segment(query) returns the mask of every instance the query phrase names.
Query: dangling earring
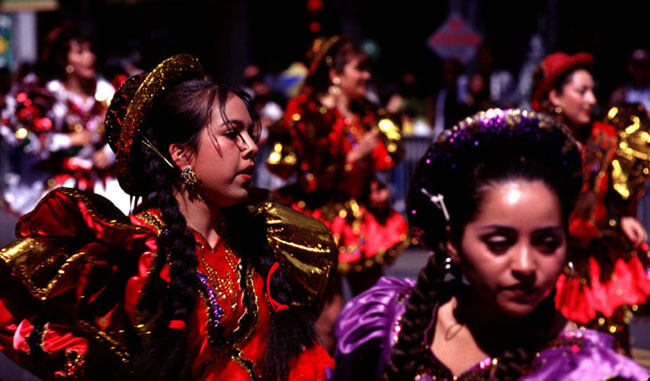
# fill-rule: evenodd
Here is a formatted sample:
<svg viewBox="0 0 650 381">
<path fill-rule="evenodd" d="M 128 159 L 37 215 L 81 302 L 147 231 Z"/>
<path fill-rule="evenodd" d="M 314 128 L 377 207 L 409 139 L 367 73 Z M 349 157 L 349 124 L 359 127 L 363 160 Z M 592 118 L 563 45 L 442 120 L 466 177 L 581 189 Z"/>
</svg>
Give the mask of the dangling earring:
<svg viewBox="0 0 650 381">
<path fill-rule="evenodd" d="M 555 106 L 554 111 L 557 115 L 558 115 L 562 114 L 563 110 L 562 107 L 558 106 Z"/>
<path fill-rule="evenodd" d="M 74 66 L 69 64 L 65 68 L 65 70 L 67 74 L 71 74 L 75 71 Z"/>
<path fill-rule="evenodd" d="M 568 268 L 568 272 L 569 274 L 567 276 L 568 279 L 572 279 L 574 277 L 575 273 L 575 269 L 574 265 L 572 261 L 568 261 L 566 265 L 567 270 Z"/>
<path fill-rule="evenodd" d="M 334 77 L 332 80 L 332 85 L 328 88 L 328 92 L 332 95 L 338 95 L 341 93 L 340 86 L 340 78 L 338 77 Z"/>
<path fill-rule="evenodd" d="M 182 181 L 186 184 L 188 188 L 194 188 L 201 184 L 202 182 L 197 176 L 194 170 L 189 166 L 187 166 L 182 170 L 181 175 Z"/>
</svg>

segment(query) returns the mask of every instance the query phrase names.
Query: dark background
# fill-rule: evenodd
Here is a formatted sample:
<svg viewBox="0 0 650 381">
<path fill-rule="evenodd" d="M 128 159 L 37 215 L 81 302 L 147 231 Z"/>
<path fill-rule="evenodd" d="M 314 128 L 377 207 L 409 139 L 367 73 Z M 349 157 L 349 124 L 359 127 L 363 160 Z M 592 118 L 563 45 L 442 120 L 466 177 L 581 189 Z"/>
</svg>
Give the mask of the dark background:
<svg viewBox="0 0 650 381">
<path fill-rule="evenodd" d="M 598 84 L 597 93 L 600 100 L 606 99 L 612 89 L 626 79 L 624 66 L 631 51 L 640 47 L 649 48 L 648 28 L 650 11 L 650 2 L 625 0 L 606 2 L 581 0 L 571 1 L 548 0 L 544 1 L 486 0 L 461 1 L 371 0 L 323 0 L 323 10 L 315 13 L 307 10 L 308 0 L 265 1 L 261 0 L 178 1 L 90 0 L 60 0 L 60 11 L 39 13 L 38 20 L 39 35 L 43 36 L 54 27 L 64 21 L 75 21 L 96 32 L 99 60 L 124 49 L 138 49 L 142 54 L 141 66 L 145 71 L 167 56 L 182 52 L 198 56 L 207 72 L 223 83 L 240 84 L 243 67 L 254 62 L 266 72 L 278 72 L 294 61 L 302 59 L 313 37 L 346 32 L 359 42 L 373 39 L 380 48 L 380 56 L 373 65 L 375 80 L 379 86 L 387 86 L 397 80 L 406 69 L 419 72 L 425 92 L 434 91 L 439 85 L 440 58 L 426 46 L 426 40 L 447 17 L 450 9 L 458 10 L 493 47 L 497 66 L 509 70 L 516 76 L 526 55 L 531 34 L 538 30 L 544 39 L 546 52 L 561 50 L 571 53 L 585 50 L 595 55 L 594 73 Z M 321 25 L 321 32 L 312 33 L 308 24 L 315 21 Z"/>
</svg>

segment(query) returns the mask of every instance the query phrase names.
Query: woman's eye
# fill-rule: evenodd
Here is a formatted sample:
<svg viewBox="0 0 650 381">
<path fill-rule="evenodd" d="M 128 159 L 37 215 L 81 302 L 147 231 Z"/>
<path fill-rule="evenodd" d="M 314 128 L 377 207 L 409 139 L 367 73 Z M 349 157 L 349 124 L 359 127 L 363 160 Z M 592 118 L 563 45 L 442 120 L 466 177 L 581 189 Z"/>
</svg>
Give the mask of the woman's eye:
<svg viewBox="0 0 650 381">
<path fill-rule="evenodd" d="M 240 138 L 240 133 L 236 130 L 232 129 L 234 130 L 228 130 L 225 134 L 225 136 L 233 140 L 238 140 L 236 139 Z"/>
<path fill-rule="evenodd" d="M 507 237 L 503 236 L 491 236 L 483 239 L 486 245 L 490 251 L 497 253 L 502 253 L 506 251 L 513 244 L 513 240 Z"/>
<path fill-rule="evenodd" d="M 537 247 L 543 252 L 550 253 L 555 252 L 562 243 L 562 238 L 555 236 L 543 236 L 534 238 L 532 244 Z"/>
</svg>

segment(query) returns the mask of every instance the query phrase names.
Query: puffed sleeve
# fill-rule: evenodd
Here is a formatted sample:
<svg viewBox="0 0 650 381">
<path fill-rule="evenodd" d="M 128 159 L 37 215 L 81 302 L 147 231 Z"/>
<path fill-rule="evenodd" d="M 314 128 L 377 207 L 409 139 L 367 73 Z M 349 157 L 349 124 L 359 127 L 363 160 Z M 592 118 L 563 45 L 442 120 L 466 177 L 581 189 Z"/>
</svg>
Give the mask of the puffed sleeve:
<svg viewBox="0 0 650 381">
<path fill-rule="evenodd" d="M 65 188 L 58 188 L 45 196 L 33 211 L 20 218 L 16 227 L 16 240 L 0 250 L 0 338 L 3 352 L 20 365 L 29 369 L 43 379 L 90 377 L 88 362 L 101 360 L 104 364 L 92 369 L 120 368 L 128 362 L 129 356 L 127 345 L 132 327 L 121 306 L 123 296 L 115 290 L 123 290 L 127 276 L 137 268 L 138 254 L 145 250 L 144 242 L 150 234 L 146 229 L 132 225 L 126 217 L 106 199 L 92 194 Z M 93 361 L 85 354 L 93 352 Z"/>
<path fill-rule="evenodd" d="M 252 208 L 255 216 L 261 218 L 265 232 L 267 246 L 271 248 L 273 259 L 277 262 L 290 283 L 292 298 L 291 306 L 305 308 L 315 316 L 319 315 L 323 305 L 325 291 L 337 267 L 338 251 L 334 240 L 330 232 L 324 224 L 313 217 L 307 216 L 285 205 L 271 201 L 266 201 L 256 205 Z"/>
<path fill-rule="evenodd" d="M 355 379 L 359 371 L 365 372 L 369 369 L 377 369 L 377 375 L 381 374 L 386 363 L 390 356 L 391 349 L 399 332 L 399 325 L 395 324 L 405 310 L 406 297 L 413 286 L 415 282 L 409 279 L 401 279 L 390 277 L 382 277 L 375 285 L 348 302 L 339 315 L 335 328 L 335 334 L 337 341 L 334 376 L 335 379 Z"/>
</svg>

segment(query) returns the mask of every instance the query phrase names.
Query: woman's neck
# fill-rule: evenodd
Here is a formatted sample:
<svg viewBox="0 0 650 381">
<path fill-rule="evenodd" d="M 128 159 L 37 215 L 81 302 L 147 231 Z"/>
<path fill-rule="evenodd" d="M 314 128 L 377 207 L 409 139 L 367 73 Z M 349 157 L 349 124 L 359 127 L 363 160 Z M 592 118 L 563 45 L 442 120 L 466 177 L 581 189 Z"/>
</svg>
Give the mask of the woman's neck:
<svg viewBox="0 0 650 381">
<path fill-rule="evenodd" d="M 215 247 L 219 238 L 221 219 L 221 207 L 215 205 L 211 205 L 198 195 L 190 197 L 186 191 L 180 192 L 176 191 L 175 196 L 178 202 L 180 211 L 185 217 L 188 226 L 203 236 L 207 241 L 211 247 Z"/>
<path fill-rule="evenodd" d="M 536 347 L 556 337 L 559 332 L 566 327 L 567 321 L 552 307 L 552 298 L 541 303 L 551 302 L 550 309 L 548 305 L 541 306 L 529 316 L 514 318 L 498 312 L 496 308 L 487 305 L 479 295 L 474 294 L 468 289 L 460 286 L 460 291 L 448 301 L 442 304 L 436 313 L 435 331 L 431 346 L 433 354 L 455 375 L 461 374 L 488 356 L 497 357 L 507 350 L 512 350 L 522 347 Z"/>
<path fill-rule="evenodd" d="M 454 312 L 454 316 L 460 324 L 466 325 L 479 346 L 488 354 L 495 355 L 500 353 L 507 349 L 542 343 L 556 336 L 566 322 L 555 309 L 552 298 L 548 298 L 540 303 L 533 312 L 525 316 L 511 316 L 504 313 L 496 306 L 487 302 L 475 290 L 468 289 L 458 294 L 457 306 Z"/>
<path fill-rule="evenodd" d="M 351 110 L 351 103 L 350 99 L 346 95 L 342 93 L 337 95 L 334 95 L 327 93 L 319 96 L 318 99 L 320 103 L 327 107 L 331 109 L 336 108 L 343 117 L 350 117 L 354 114 Z"/>
<path fill-rule="evenodd" d="M 65 88 L 71 92 L 81 96 L 87 97 L 94 96 L 96 82 L 94 78 L 82 78 L 78 76 L 74 75 L 68 75 L 65 80 L 64 83 Z"/>
</svg>

